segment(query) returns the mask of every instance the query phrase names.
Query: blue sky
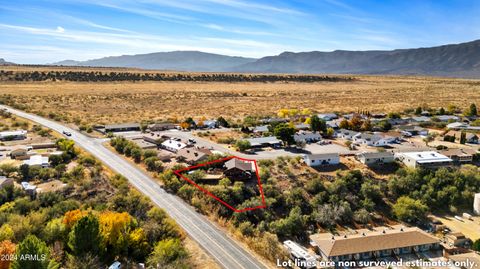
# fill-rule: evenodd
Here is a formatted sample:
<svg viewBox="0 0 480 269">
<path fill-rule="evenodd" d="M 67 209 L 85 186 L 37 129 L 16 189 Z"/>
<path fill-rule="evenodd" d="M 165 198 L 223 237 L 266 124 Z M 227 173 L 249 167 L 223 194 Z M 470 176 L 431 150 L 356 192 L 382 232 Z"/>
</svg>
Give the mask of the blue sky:
<svg viewBox="0 0 480 269">
<path fill-rule="evenodd" d="M 16 0 L 3 2 L 0 7 L 0 58 L 19 63 L 47 63 L 67 59 L 84 60 L 108 56 L 179 50 L 195 50 L 236 56 L 259 57 L 278 54 L 284 51 L 296 51 L 369 50 L 422 47 L 470 41 L 480 38 L 480 1 L 404 0 L 395 1 L 385 0 L 293 0 L 271 1 L 236 0 L 144 0 L 140 1 L 114 0 Z"/>
</svg>

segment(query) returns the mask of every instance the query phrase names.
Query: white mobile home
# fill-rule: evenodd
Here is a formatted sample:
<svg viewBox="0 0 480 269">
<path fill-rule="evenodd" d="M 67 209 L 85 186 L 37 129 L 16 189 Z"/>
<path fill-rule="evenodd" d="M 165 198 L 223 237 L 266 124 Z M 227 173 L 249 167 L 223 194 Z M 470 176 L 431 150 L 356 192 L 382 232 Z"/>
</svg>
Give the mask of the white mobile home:
<svg viewBox="0 0 480 269">
<path fill-rule="evenodd" d="M 305 163 L 309 166 L 313 166 L 332 165 L 339 164 L 340 162 L 339 154 L 337 153 L 322 153 L 320 154 L 305 154 L 304 159 Z"/>
</svg>

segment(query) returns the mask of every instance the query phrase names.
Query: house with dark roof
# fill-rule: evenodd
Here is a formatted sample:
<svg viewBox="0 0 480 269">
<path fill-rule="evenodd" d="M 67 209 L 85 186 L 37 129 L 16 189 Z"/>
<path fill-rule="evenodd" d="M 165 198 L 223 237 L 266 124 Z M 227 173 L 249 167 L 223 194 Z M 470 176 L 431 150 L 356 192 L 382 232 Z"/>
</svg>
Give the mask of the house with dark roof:
<svg viewBox="0 0 480 269">
<path fill-rule="evenodd" d="M 252 178 L 255 172 L 255 167 L 253 162 L 251 161 L 241 160 L 237 158 L 232 158 L 224 163 L 224 167 L 225 169 L 223 173 L 225 177 L 226 177 L 232 180 L 247 180 Z"/>
<path fill-rule="evenodd" d="M 105 125 L 104 129 L 103 127 L 103 131 L 104 133 L 117 132 L 138 131 L 140 131 L 140 124 L 136 123 L 125 123 L 121 124 L 117 124 Z"/>
<path fill-rule="evenodd" d="M 314 234 L 310 236 L 311 245 L 314 247 L 324 260 L 331 261 L 369 260 L 375 258 L 380 259 L 386 257 L 392 257 L 404 254 L 412 254 L 426 252 L 432 250 L 437 250 L 441 249 L 440 240 L 434 236 L 427 233 L 416 227 L 394 227 L 396 228 L 379 227 L 372 231 L 366 229 L 354 231 L 354 234 L 335 235 L 328 233 Z"/>
<path fill-rule="evenodd" d="M 154 131 L 162 131 L 167 130 L 174 129 L 178 128 L 176 127 L 178 126 L 172 123 L 155 123 L 147 126 L 150 131 L 156 132 Z"/>
<path fill-rule="evenodd" d="M 8 178 L 4 176 L 0 176 L 0 189 L 2 189 L 7 186 L 13 186 L 14 184 L 14 180 L 12 178 Z"/>
</svg>

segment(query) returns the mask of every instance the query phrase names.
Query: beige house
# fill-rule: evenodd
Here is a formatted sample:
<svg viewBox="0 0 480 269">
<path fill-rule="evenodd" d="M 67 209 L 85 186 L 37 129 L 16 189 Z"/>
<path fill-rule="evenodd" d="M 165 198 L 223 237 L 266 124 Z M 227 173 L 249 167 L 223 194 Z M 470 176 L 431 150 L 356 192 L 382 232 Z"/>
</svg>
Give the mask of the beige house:
<svg viewBox="0 0 480 269">
<path fill-rule="evenodd" d="M 180 161 L 183 161 L 189 164 L 194 164 L 201 161 L 205 160 L 208 156 L 203 152 L 194 148 L 183 148 L 183 149 L 178 150 L 176 159 Z"/>
<path fill-rule="evenodd" d="M 441 248 L 439 239 L 415 227 L 406 228 L 402 227 L 390 228 L 385 227 L 372 230 L 357 230 L 355 234 L 339 236 L 330 233 L 314 234 L 310 236 L 311 245 L 316 248 L 318 252 L 324 260 L 329 261 L 362 260 L 394 256 L 413 253 L 423 252 L 431 250 L 436 250 Z"/>
<path fill-rule="evenodd" d="M 459 232 L 448 233 L 444 238 L 446 244 L 451 247 L 463 247 L 469 240 L 463 233 Z"/>
<path fill-rule="evenodd" d="M 455 163 L 459 163 L 461 164 L 466 163 L 470 163 L 473 161 L 473 157 L 476 152 L 474 151 L 476 150 L 468 149 L 452 148 L 440 151 L 440 153 L 448 157 L 454 161 Z"/>
</svg>

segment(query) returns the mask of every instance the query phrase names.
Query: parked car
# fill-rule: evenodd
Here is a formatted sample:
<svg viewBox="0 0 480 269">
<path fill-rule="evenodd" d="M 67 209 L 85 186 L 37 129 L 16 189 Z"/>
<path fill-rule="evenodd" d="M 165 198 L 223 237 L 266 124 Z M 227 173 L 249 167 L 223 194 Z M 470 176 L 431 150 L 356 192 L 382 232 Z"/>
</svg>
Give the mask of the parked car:
<svg viewBox="0 0 480 269">
<path fill-rule="evenodd" d="M 109 269 L 121 269 L 121 263 L 117 261 L 116 261 L 107 268 Z"/>
</svg>

